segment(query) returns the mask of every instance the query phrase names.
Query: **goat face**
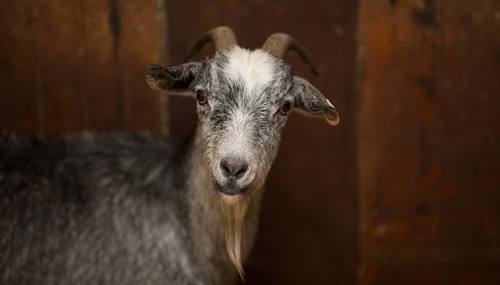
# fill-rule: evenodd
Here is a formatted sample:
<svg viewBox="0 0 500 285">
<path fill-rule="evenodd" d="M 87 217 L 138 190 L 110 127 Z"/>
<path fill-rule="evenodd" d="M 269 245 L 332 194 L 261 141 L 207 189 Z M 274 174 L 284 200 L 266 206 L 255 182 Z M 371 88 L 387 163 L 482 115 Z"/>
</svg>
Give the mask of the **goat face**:
<svg viewBox="0 0 500 285">
<path fill-rule="evenodd" d="M 338 124 L 338 114 L 336 110 L 324 96 L 306 80 L 291 75 L 290 69 L 280 58 L 279 52 L 272 51 L 277 44 L 265 42 L 263 49 L 249 50 L 238 47 L 231 31 L 224 27 L 221 35 L 210 35 L 220 39 L 229 36 L 230 44 L 226 46 L 216 45 L 217 52 L 214 57 L 200 62 L 191 62 L 167 68 L 154 64 L 147 69 L 147 81 L 152 88 L 174 94 L 191 94 L 198 102 L 197 110 L 200 123 L 200 131 L 205 164 L 211 175 L 214 188 L 219 191 L 226 202 L 231 202 L 251 193 L 262 185 L 277 151 L 281 130 L 286 121 L 288 111 L 292 109 L 305 111 L 311 114 L 324 116 L 330 124 Z M 280 37 L 287 36 L 283 34 L 275 34 L 271 38 L 276 35 Z"/>
<path fill-rule="evenodd" d="M 215 188 L 224 195 L 239 197 L 262 185 L 276 152 L 280 137 L 280 132 L 286 121 L 286 114 L 294 102 L 292 94 L 293 80 L 288 67 L 277 58 L 261 50 L 250 51 L 239 47 L 234 47 L 220 52 L 214 58 L 205 61 L 195 82 L 192 87 L 198 101 L 197 111 L 200 121 L 200 127 L 205 161 L 213 179 Z M 227 201 L 232 200 L 225 196 Z"/>
</svg>

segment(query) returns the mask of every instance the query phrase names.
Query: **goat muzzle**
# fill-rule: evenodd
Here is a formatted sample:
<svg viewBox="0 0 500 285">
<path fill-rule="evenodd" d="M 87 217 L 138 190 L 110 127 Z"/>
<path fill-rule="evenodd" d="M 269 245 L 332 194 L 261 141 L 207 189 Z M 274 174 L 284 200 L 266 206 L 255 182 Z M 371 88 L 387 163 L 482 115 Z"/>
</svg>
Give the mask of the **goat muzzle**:
<svg viewBox="0 0 500 285">
<path fill-rule="evenodd" d="M 217 189 L 221 194 L 229 196 L 236 196 L 244 194 L 248 189 L 250 185 L 254 180 L 254 176 L 251 172 L 251 168 L 250 163 L 246 159 L 239 157 L 234 157 L 231 156 L 222 158 L 220 161 L 215 178 Z"/>
</svg>

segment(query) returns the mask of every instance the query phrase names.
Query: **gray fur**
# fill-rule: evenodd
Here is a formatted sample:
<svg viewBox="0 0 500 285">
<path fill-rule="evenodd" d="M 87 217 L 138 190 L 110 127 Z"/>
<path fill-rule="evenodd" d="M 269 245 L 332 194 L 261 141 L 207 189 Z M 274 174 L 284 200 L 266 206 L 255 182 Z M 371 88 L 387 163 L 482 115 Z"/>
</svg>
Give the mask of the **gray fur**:
<svg viewBox="0 0 500 285">
<path fill-rule="evenodd" d="M 183 64 L 167 68 L 152 64 L 147 71 L 147 81 L 152 88 L 172 93 L 184 90 L 205 95 L 208 100 L 197 105 L 199 124 L 189 141 L 178 146 L 163 138 L 149 134 L 77 135 L 56 139 L 22 138 L 14 136 L 0 136 L 0 284 L 228 284 L 243 273 L 241 263 L 249 254 L 257 228 L 259 207 L 265 179 L 277 152 L 281 130 L 288 117 L 279 110 L 285 103 L 314 114 L 337 114 L 332 105 L 307 81 L 292 76 L 289 67 L 278 58 L 261 50 L 249 51 L 236 46 L 223 50 L 201 62 Z M 237 176 L 227 172 L 235 165 L 246 165 Z"/>
</svg>

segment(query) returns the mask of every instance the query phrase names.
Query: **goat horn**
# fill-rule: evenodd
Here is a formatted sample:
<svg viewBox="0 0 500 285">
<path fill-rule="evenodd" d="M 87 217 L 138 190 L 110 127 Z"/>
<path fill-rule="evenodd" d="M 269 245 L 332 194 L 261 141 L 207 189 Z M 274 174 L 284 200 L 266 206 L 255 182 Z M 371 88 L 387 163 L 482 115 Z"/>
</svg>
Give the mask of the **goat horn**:
<svg viewBox="0 0 500 285">
<path fill-rule="evenodd" d="M 305 51 L 302 47 L 294 38 L 287 34 L 281 33 L 275 33 L 268 37 L 262 47 L 262 50 L 269 52 L 282 59 L 288 50 L 294 50 L 300 55 L 304 62 L 306 62 L 310 70 L 313 74 L 317 76 L 318 72 L 307 55 Z"/>
<path fill-rule="evenodd" d="M 189 53 L 184 62 L 186 62 L 192 58 L 207 42 L 212 41 L 214 42 L 216 52 L 230 47 L 238 45 L 236 37 L 232 29 L 226 26 L 220 26 L 213 29 L 209 31 L 198 40 Z"/>
</svg>

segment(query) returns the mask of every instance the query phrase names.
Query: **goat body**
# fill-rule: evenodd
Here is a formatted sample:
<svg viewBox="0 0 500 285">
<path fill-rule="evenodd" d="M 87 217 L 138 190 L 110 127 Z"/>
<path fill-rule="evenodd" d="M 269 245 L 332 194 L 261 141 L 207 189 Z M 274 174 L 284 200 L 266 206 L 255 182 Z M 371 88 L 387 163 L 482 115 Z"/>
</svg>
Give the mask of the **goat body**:
<svg viewBox="0 0 500 285">
<path fill-rule="evenodd" d="M 191 62 L 167 68 L 159 65 L 151 65 L 146 73 L 150 87 L 170 93 L 187 90 L 198 102 L 199 123 L 190 141 L 177 147 L 165 138 L 147 134 L 92 135 L 88 133 L 56 139 L 24 138 L 9 136 L 0 136 L 0 283 L 13 284 L 227 284 L 243 273 L 241 262 L 249 254 L 257 227 L 259 207 L 266 175 L 276 154 L 282 128 L 286 121 L 288 111 L 292 108 L 315 115 L 324 116 L 330 124 L 338 124 L 338 114 L 328 100 L 306 80 L 291 75 L 289 67 L 278 58 L 284 53 L 275 42 L 284 40 L 284 44 L 300 50 L 290 37 L 279 34 L 265 44 L 263 48 L 252 51 L 240 48 L 230 29 L 223 27 L 210 31 L 201 41 L 201 45 L 209 39 L 216 40 L 217 54 L 201 62 Z"/>
<path fill-rule="evenodd" d="M 1 221 L 0 254 L 0 283 L 36 284 L 196 284 L 202 280 L 208 284 L 221 282 L 214 277 L 215 264 L 225 260 L 208 260 L 207 251 L 225 251 L 224 244 L 217 244 L 217 239 L 224 241 L 222 223 L 204 226 L 205 236 L 215 239 L 206 242 L 214 247 L 204 250 L 199 243 L 190 239 L 195 235 L 188 207 L 195 207 L 188 197 L 207 192 L 187 188 L 186 176 L 190 174 L 188 168 L 196 159 L 195 152 L 187 150 L 180 151 L 165 140 L 149 135 L 130 135 L 96 136 L 88 134 L 57 140 L 23 139 L 15 137 L 2 137 L 0 144 L 0 187 L 2 191 L 0 213 Z M 220 220 L 220 215 L 215 209 L 217 202 L 207 194 L 205 206 L 206 222 Z M 184 160 L 177 159 L 182 152 L 189 153 Z M 229 265 L 226 272 L 235 272 L 230 263 L 224 262 Z M 207 268 L 206 264 L 213 264 L 214 268 Z"/>
</svg>

